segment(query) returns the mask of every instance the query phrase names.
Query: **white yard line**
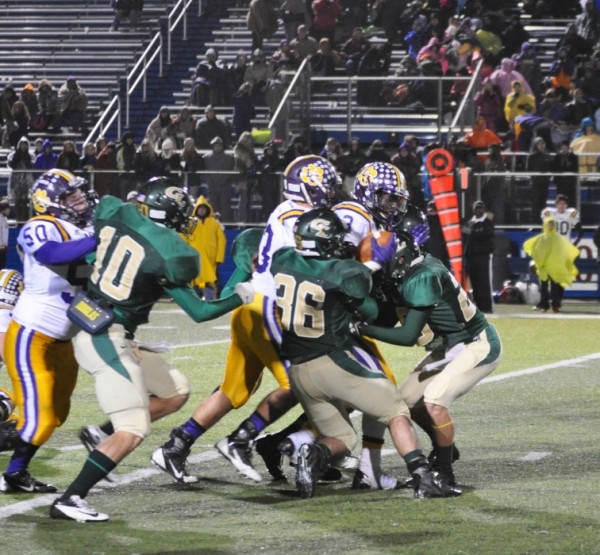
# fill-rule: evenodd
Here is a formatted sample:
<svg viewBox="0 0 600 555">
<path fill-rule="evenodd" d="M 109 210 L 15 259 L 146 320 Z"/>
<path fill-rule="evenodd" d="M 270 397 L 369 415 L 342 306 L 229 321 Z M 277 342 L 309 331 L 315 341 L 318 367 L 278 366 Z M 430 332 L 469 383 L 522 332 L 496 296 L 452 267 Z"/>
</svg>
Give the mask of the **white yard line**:
<svg viewBox="0 0 600 555">
<path fill-rule="evenodd" d="M 492 383 L 497 381 L 529 375 L 561 367 L 570 367 L 577 366 L 590 361 L 600 359 L 600 352 L 545 365 L 485 378 L 480 384 Z M 31 499 L 11 504 L 0 508 L 0 519 L 4 519 L 17 514 L 22 514 L 38 507 L 49 506 L 56 498 L 57 494 L 50 494 L 37 496 Z M 106 489 L 129 484 L 163 473 L 155 468 L 149 467 L 125 474 L 118 475 L 118 481 L 112 482 L 102 481 L 93 489 Z M 189 462 L 194 463 L 217 459 L 221 456 L 215 451 L 209 450 L 190 457 Z M 530 452 L 518 460 L 531 462 L 544 458 L 551 453 L 542 452 Z M 217 343 L 224 343 L 230 340 L 211 341 L 187 345 L 170 346 L 174 348 L 199 346 Z M 393 454 L 394 450 L 385 450 L 384 454 Z"/>
</svg>

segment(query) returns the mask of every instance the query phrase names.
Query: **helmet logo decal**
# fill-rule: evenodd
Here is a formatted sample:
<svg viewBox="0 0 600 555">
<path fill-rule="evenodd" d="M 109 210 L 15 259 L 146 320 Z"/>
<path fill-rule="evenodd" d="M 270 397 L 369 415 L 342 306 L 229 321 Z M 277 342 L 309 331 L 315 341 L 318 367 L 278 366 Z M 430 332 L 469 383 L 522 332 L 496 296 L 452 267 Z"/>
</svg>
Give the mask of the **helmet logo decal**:
<svg viewBox="0 0 600 555">
<path fill-rule="evenodd" d="M 39 214 L 42 214 L 46 212 L 51 203 L 51 199 L 50 199 L 46 190 L 38 187 L 34 191 L 31 199 L 33 204 L 34 211 Z"/>
<path fill-rule="evenodd" d="M 178 187 L 172 186 L 174 187 L 167 187 L 165 190 L 165 195 L 169 198 L 173 199 L 177 204 L 178 206 L 183 207 L 185 206 L 185 200 L 187 197 L 186 193 L 182 189 Z"/>
<path fill-rule="evenodd" d="M 312 186 L 318 186 L 322 185 L 323 181 L 324 172 L 323 168 L 314 164 L 310 164 L 302 168 L 300 175 L 301 181 L 306 184 Z"/>
<path fill-rule="evenodd" d="M 368 186 L 371 181 L 376 178 L 378 174 L 377 170 L 374 165 L 369 165 L 362 169 L 357 176 L 357 181 L 363 186 Z"/>
<path fill-rule="evenodd" d="M 313 231 L 315 236 L 323 238 L 329 238 L 329 232 L 331 228 L 331 222 L 325 219 L 321 218 L 317 218 L 310 222 L 309 228 Z"/>
</svg>

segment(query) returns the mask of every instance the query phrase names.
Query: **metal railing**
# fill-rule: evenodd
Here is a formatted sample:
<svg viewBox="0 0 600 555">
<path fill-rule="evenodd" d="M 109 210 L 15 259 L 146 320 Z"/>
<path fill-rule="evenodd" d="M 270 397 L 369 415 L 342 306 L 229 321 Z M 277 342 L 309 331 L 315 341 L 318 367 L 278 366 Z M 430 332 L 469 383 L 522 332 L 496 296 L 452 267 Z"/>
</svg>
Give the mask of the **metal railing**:
<svg viewBox="0 0 600 555">
<path fill-rule="evenodd" d="M 478 63 L 463 97 L 454 117 L 448 129 L 448 137 L 450 137 L 458 126 L 460 121 L 460 129 L 461 133 L 464 132 L 465 126 L 465 122 L 468 118 L 468 123 L 472 124 L 475 118 L 475 105 L 473 99 L 476 92 L 476 84 L 478 90 L 480 83 L 480 75 L 483 62 L 483 57 Z"/>
</svg>

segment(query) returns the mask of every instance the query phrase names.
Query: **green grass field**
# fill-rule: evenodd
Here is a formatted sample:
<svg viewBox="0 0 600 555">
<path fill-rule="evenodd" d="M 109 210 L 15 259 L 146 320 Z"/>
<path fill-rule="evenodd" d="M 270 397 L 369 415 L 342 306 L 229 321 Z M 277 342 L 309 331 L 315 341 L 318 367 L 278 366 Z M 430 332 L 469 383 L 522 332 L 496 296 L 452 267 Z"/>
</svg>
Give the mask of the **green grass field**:
<svg viewBox="0 0 600 555">
<path fill-rule="evenodd" d="M 198 484 L 178 485 L 148 462 L 151 452 L 164 441 L 172 427 L 187 419 L 193 407 L 220 382 L 229 333 L 227 317 L 196 326 L 173 303 L 159 303 L 150 323 L 139 331 L 139 339 L 171 344 L 173 363 L 190 377 L 195 389 L 188 405 L 179 413 L 156 423 L 148 440 L 120 465 L 117 484 L 103 483 L 88 496 L 91 506 L 112 516 L 109 523 L 89 524 L 50 520 L 47 510 L 55 495 L 0 495 L 1 554 L 236 554 L 241 553 L 338 554 L 600 554 L 600 454 L 598 426 L 600 419 L 600 303 L 590 301 L 568 303 L 564 315 L 538 315 L 524 305 L 498 307 L 492 318 L 504 343 L 504 359 L 496 372 L 453 406 L 461 457 L 454 470 L 464 490 L 462 498 L 414 501 L 409 490 L 364 492 L 349 490 L 351 475 L 338 484 L 319 486 L 314 499 L 303 500 L 296 496 L 292 471 L 288 472 L 290 484 L 271 484 L 261 459 L 255 455 L 256 468 L 266 476 L 263 484 L 254 484 L 241 477 L 213 448 L 213 444 L 231 431 L 275 385 L 271 375 L 265 375 L 260 389 L 247 407 L 231 414 L 196 442 L 189 467 L 202 478 Z M 79 470 L 86 454 L 77 439 L 77 430 L 85 424 L 104 421 L 96 402 L 91 377 L 81 372 L 70 419 L 39 452 L 31 469 L 35 476 L 64 489 Z M 400 381 L 422 355 L 422 350 L 384 346 L 383 350 Z M 404 478 L 407 471 L 387 440 L 383 466 L 388 473 Z M 275 431 L 298 415 L 297 409 L 274 426 Z M 5 467 L 9 455 L 0 453 L 0 470 Z M 0 385 L 7 385 L 6 375 L 0 376 Z"/>
</svg>

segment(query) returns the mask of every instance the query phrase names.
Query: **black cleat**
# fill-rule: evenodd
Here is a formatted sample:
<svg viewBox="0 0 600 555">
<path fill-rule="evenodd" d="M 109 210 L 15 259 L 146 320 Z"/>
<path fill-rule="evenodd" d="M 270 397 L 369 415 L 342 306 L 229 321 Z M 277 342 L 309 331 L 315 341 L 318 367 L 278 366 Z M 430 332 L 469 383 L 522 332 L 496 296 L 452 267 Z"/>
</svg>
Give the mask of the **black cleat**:
<svg viewBox="0 0 600 555">
<path fill-rule="evenodd" d="M 313 498 L 316 485 L 321 476 L 328 469 L 328 461 L 330 457 L 328 448 L 323 445 L 315 444 L 303 444 L 298 451 L 298 461 L 296 467 L 296 487 L 302 498 Z"/>
<path fill-rule="evenodd" d="M 252 451 L 252 442 L 241 442 L 234 440 L 230 437 L 226 437 L 219 441 L 215 446 L 218 451 L 244 476 L 256 482 L 262 481 L 262 477 L 258 471 L 253 467 L 251 459 Z"/>
<path fill-rule="evenodd" d="M 44 483 L 32 477 L 28 470 L 10 473 L 4 473 L 0 479 L 0 491 L 4 493 L 53 493 L 57 491 L 57 488 L 53 485 Z"/>
<path fill-rule="evenodd" d="M 414 498 L 436 498 L 460 496 L 463 492 L 459 488 L 453 487 L 442 482 L 437 475 L 425 466 L 423 466 L 416 469 L 412 474 L 414 481 Z"/>
<path fill-rule="evenodd" d="M 274 481 L 287 481 L 286 475 L 283 472 L 281 464 L 282 456 L 272 435 L 266 435 L 256 441 L 255 447 L 257 452 L 262 458 L 268 471 L 272 477 Z"/>
<path fill-rule="evenodd" d="M 194 483 L 198 481 L 197 477 L 189 474 L 187 471 L 187 458 L 190 452 L 193 439 L 180 427 L 172 429 L 169 440 L 152 454 L 151 461 L 158 467 L 170 475 L 175 481 L 183 483 Z"/>
</svg>

